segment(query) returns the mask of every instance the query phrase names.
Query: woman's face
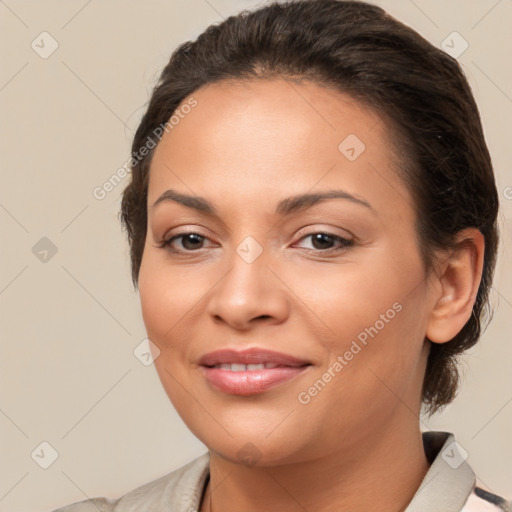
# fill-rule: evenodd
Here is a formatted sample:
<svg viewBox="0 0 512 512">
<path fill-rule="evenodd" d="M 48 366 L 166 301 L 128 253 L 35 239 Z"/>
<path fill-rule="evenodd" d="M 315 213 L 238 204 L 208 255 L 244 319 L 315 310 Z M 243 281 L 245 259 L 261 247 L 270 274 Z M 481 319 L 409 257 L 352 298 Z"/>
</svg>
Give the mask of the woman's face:
<svg viewBox="0 0 512 512">
<path fill-rule="evenodd" d="M 148 227 L 139 280 L 143 316 L 148 336 L 161 352 L 154 362 L 165 390 L 187 426 L 210 449 L 230 461 L 271 465 L 303 461 L 336 452 L 345 453 L 380 436 L 384 429 L 417 429 L 421 389 L 427 354 L 424 338 L 434 295 L 426 279 L 417 244 L 412 199 L 398 175 L 391 155 L 392 135 L 383 121 L 347 96 L 311 83 L 293 84 L 280 80 L 249 81 L 243 85 L 224 82 L 205 86 L 192 94 L 197 102 L 161 140 L 152 157 L 148 194 Z M 273 354 L 252 352 L 238 360 L 222 355 L 205 356 L 221 349 L 239 353 L 251 349 L 274 351 L 296 359 L 273 360 Z M 307 194 L 325 194 L 337 191 L 339 197 L 298 202 L 293 198 Z M 202 198 L 183 205 L 177 194 Z M 267 366 L 239 366 L 243 364 L 275 363 Z M 173 239 L 168 246 L 158 247 L 161 241 Z M 174 192 L 153 205 L 166 191 Z"/>
</svg>

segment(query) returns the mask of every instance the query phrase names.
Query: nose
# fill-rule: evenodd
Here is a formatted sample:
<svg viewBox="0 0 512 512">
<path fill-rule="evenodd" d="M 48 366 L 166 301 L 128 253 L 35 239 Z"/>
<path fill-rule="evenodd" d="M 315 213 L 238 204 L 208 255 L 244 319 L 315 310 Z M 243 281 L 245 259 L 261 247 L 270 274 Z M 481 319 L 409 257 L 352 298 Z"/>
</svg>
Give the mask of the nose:
<svg viewBox="0 0 512 512">
<path fill-rule="evenodd" d="M 272 268 L 270 260 L 263 251 L 254 261 L 247 260 L 235 251 L 231 258 L 229 268 L 213 288 L 210 295 L 207 310 L 209 314 L 216 323 L 223 323 L 237 330 L 248 330 L 261 323 L 274 324 L 282 323 L 289 316 L 289 300 L 286 292 L 287 287 Z"/>
</svg>

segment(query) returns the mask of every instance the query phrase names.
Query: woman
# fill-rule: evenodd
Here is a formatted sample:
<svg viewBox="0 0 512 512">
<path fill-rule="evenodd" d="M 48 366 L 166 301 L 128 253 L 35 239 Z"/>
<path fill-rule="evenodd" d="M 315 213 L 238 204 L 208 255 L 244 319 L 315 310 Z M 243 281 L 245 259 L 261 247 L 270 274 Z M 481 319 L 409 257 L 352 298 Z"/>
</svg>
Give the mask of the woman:
<svg viewBox="0 0 512 512">
<path fill-rule="evenodd" d="M 133 282 L 140 292 L 142 312 L 159 378 L 181 418 L 210 451 L 192 462 L 113 501 L 99 497 L 62 508 L 58 511 L 301 511 L 378 510 L 382 512 L 512 510 L 508 501 L 479 487 L 464 450 L 449 432 L 420 432 L 420 408 L 431 414 L 454 399 L 458 384 L 456 357 L 479 340 L 496 259 L 498 198 L 490 159 L 474 98 L 457 62 L 378 7 L 357 1 L 306 0 L 271 4 L 211 26 L 193 42 L 181 44 L 165 68 L 134 138 L 131 181 L 123 193 L 121 216 L 130 244 Z"/>
</svg>

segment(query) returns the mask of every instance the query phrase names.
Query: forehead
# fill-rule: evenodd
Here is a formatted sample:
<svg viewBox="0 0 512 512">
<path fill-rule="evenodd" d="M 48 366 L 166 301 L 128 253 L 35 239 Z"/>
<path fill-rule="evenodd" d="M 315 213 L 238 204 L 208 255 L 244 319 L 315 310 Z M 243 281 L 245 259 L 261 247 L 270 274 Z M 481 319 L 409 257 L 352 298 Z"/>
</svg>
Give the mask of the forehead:
<svg viewBox="0 0 512 512">
<path fill-rule="evenodd" d="M 189 98 L 185 98 L 176 110 L 169 132 L 165 134 L 159 146 L 164 147 L 173 141 L 182 149 L 196 149 L 213 151 L 222 145 L 224 154 L 231 144 L 231 152 L 236 150 L 236 143 L 241 144 L 246 155 L 254 148 L 254 154 L 259 154 L 258 144 L 265 143 L 274 147 L 279 144 L 282 155 L 290 149 L 307 153 L 321 144 L 325 150 L 329 146 L 336 150 L 339 142 L 348 134 L 353 134 L 375 146 L 375 142 L 388 143 L 377 139 L 388 136 L 389 130 L 384 129 L 384 120 L 350 96 L 333 89 L 309 81 L 295 82 L 278 78 L 241 81 L 225 80 L 204 86 L 194 92 Z M 197 105 L 185 114 L 179 112 L 192 97 Z"/>
<path fill-rule="evenodd" d="M 191 95 L 196 103 L 162 138 L 153 155 L 148 194 L 148 205 L 152 204 L 163 191 L 170 188 L 212 197 L 218 200 L 240 196 L 240 201 L 261 201 L 261 193 L 270 201 L 277 201 L 281 196 L 303 193 L 316 186 L 325 188 L 342 186 L 357 195 L 398 195 L 403 197 L 407 193 L 397 174 L 394 147 L 391 131 L 383 119 L 353 98 L 336 90 L 305 81 L 300 84 L 280 79 L 241 82 L 223 81 L 200 88 Z"/>
</svg>

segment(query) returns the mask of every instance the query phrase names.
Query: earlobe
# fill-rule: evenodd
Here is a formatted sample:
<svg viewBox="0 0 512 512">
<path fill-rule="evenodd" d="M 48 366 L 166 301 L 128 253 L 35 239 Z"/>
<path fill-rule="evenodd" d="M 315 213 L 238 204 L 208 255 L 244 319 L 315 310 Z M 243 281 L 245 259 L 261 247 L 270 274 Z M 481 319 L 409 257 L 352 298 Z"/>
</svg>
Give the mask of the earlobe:
<svg viewBox="0 0 512 512">
<path fill-rule="evenodd" d="M 464 326 L 471 316 L 482 275 L 485 242 L 484 237 L 477 228 L 468 228 L 458 232 L 456 248 L 451 251 L 443 266 L 443 271 L 436 277 L 438 290 L 427 326 L 426 337 L 434 343 L 445 343 L 454 338 Z"/>
</svg>

